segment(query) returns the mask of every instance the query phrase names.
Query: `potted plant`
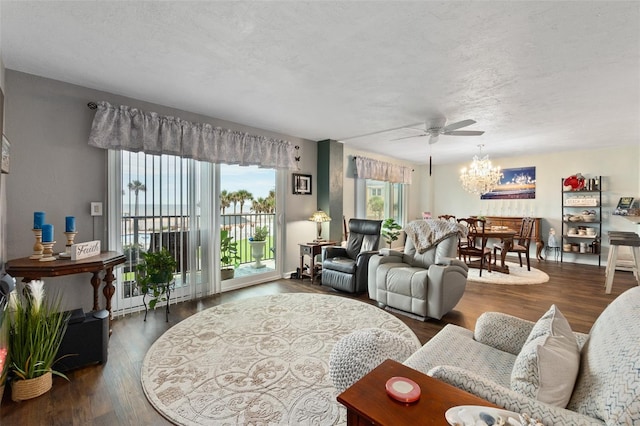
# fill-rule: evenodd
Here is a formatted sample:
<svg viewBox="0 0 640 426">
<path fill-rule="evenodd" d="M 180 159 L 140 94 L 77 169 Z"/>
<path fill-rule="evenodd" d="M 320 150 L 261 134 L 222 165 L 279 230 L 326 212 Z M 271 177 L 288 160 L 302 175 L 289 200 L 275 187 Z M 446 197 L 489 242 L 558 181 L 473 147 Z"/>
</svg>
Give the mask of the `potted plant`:
<svg viewBox="0 0 640 426">
<path fill-rule="evenodd" d="M 66 378 L 65 374 L 55 371 L 52 367 L 67 327 L 70 312 L 60 312 L 61 300 L 60 293 L 50 298 L 45 296 L 44 281 L 34 280 L 27 284 L 25 291 L 21 294 L 16 291 L 12 291 L 8 309 L 10 318 L 9 337 L 9 373 L 12 389 L 12 400 L 17 401 L 38 397 L 52 388 L 52 374 Z"/>
<path fill-rule="evenodd" d="M 6 309 L 6 301 L 0 291 L 0 403 L 2 400 L 9 365 L 9 330 L 10 322 L 8 317 L 8 313 Z"/>
<path fill-rule="evenodd" d="M 266 239 L 269 233 L 268 227 L 264 226 L 259 226 L 254 229 L 253 236 L 248 240 L 251 246 L 251 250 L 252 256 L 255 260 L 254 268 L 262 268 L 266 266 L 260 262 L 263 257 L 266 245 Z"/>
<path fill-rule="evenodd" d="M 229 230 L 221 230 L 220 243 L 221 256 L 220 260 L 221 264 L 221 279 L 224 280 L 233 278 L 234 274 L 234 270 L 240 259 L 237 248 L 237 242 L 233 241 L 233 237 L 229 235 Z"/>
<path fill-rule="evenodd" d="M 163 248 L 161 250 L 153 252 L 141 253 L 142 261 L 136 266 L 137 276 L 137 282 L 140 290 L 143 295 L 143 302 L 146 309 L 146 302 L 144 302 L 146 295 L 150 295 L 152 297 L 149 302 L 149 308 L 154 309 L 158 302 L 166 300 L 170 282 L 173 280 L 173 274 L 177 265 L 176 259 L 167 249 Z"/>
<path fill-rule="evenodd" d="M 393 218 L 387 218 L 382 225 L 382 235 L 385 241 L 389 246 L 391 248 L 392 243 L 398 239 L 402 228 Z"/>
</svg>

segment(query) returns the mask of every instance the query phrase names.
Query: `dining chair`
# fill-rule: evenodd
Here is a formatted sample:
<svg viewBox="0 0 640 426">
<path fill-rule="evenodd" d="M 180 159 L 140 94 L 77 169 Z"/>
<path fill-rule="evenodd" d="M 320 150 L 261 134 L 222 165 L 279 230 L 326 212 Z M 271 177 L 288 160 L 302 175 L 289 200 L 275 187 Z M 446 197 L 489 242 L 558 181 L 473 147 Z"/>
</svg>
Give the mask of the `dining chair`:
<svg viewBox="0 0 640 426">
<path fill-rule="evenodd" d="M 479 262 L 480 268 L 479 275 L 482 276 L 482 271 L 486 265 L 487 272 L 491 272 L 491 259 L 492 253 L 490 248 L 486 247 L 488 238 L 485 234 L 486 221 L 483 219 L 473 218 L 465 218 L 457 219 L 458 223 L 468 228 L 468 235 L 466 239 L 460 239 L 458 249 L 459 258 L 471 266 L 472 258 L 479 258 Z"/>
<path fill-rule="evenodd" d="M 444 214 L 438 216 L 438 219 L 446 220 L 447 221 L 456 222 L 457 220 L 455 215 Z"/>
<path fill-rule="evenodd" d="M 519 262 L 521 267 L 523 266 L 522 259 L 522 254 L 526 255 L 527 270 L 530 271 L 529 249 L 533 228 L 535 223 L 535 219 L 527 217 L 522 219 L 521 227 L 519 233 L 514 237 L 512 246 L 507 253 L 514 252 L 518 254 Z M 504 250 L 504 242 L 493 244 L 493 253 L 494 259 L 497 259 L 497 252 Z"/>
</svg>

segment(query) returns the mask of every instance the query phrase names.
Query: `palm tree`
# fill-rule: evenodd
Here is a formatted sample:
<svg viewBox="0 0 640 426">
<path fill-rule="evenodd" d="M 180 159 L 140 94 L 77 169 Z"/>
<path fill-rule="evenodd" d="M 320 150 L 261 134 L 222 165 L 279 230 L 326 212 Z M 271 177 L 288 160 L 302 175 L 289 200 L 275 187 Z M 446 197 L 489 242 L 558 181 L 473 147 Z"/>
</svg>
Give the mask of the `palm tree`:
<svg viewBox="0 0 640 426">
<path fill-rule="evenodd" d="M 225 209 L 231 206 L 231 194 L 226 190 L 222 190 L 220 194 L 220 208 L 223 215 L 225 214 Z"/>
<path fill-rule="evenodd" d="M 129 190 L 134 192 L 135 198 L 134 216 L 138 216 L 139 214 L 139 192 L 141 191 L 145 192 L 146 190 L 146 186 L 141 182 L 137 180 L 134 180 L 128 184 L 128 188 Z"/>
<path fill-rule="evenodd" d="M 238 195 L 237 192 L 231 192 L 230 194 L 229 192 L 229 197 L 230 203 L 234 204 L 233 205 L 234 213 L 235 216 L 236 212 L 236 208 L 239 201 Z"/>
<path fill-rule="evenodd" d="M 246 190 L 243 189 L 239 190 L 235 193 L 238 201 L 240 205 L 240 214 L 242 214 L 243 210 L 243 206 L 245 202 L 246 201 L 251 200 L 253 199 L 253 195 L 249 192 Z"/>
<path fill-rule="evenodd" d="M 268 205 L 268 200 L 264 198 L 260 197 L 256 199 L 252 200 L 252 205 L 251 210 L 255 212 L 256 213 L 267 213 Z"/>
<path fill-rule="evenodd" d="M 266 201 L 266 207 L 265 212 L 268 213 L 275 213 L 276 205 L 276 201 L 275 197 L 276 195 L 275 190 L 270 190 L 268 196 L 265 201 Z"/>
</svg>

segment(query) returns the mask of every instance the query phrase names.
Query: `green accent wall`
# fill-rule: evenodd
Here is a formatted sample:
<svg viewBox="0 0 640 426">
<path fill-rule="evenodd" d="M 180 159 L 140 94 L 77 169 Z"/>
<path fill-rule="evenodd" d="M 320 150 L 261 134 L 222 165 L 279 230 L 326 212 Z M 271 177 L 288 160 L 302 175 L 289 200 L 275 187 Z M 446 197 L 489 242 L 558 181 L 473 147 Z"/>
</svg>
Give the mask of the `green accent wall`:
<svg viewBox="0 0 640 426">
<path fill-rule="evenodd" d="M 324 225 L 323 232 L 323 238 L 335 241 L 343 241 L 343 194 L 344 172 L 343 162 L 344 157 L 343 152 L 343 144 L 333 140 L 324 140 L 318 142 L 317 165 L 317 201 L 318 209 L 325 211 L 332 219 L 329 223 L 329 231 L 327 236 L 326 225 Z"/>
</svg>

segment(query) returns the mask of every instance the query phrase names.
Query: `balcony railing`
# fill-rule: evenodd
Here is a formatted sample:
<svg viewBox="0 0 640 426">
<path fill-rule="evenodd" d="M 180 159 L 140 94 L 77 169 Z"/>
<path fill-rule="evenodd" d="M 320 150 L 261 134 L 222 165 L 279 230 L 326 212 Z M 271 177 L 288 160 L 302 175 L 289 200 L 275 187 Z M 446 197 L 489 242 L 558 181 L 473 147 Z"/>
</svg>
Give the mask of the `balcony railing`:
<svg viewBox="0 0 640 426">
<path fill-rule="evenodd" d="M 189 216 L 176 215 L 172 216 L 141 216 L 127 216 L 122 218 L 122 247 L 127 258 L 128 270 L 132 271 L 139 258 L 139 251 L 157 250 L 163 247 L 172 252 L 178 263 L 178 273 L 187 269 L 189 255 L 188 250 L 192 224 Z M 256 227 L 266 226 L 269 230 L 269 234 L 267 238 L 267 249 L 264 254 L 263 260 L 275 259 L 274 240 L 275 214 L 255 213 L 221 214 L 221 228 L 228 230 L 236 243 L 241 265 L 253 262 L 249 241 Z M 200 270 L 200 243 L 198 239 L 196 253 L 197 265 L 191 269 Z M 196 217 L 195 229 L 199 229 L 200 218 Z"/>
</svg>

